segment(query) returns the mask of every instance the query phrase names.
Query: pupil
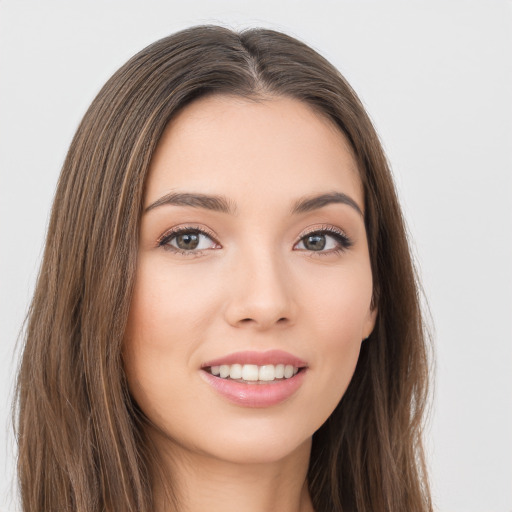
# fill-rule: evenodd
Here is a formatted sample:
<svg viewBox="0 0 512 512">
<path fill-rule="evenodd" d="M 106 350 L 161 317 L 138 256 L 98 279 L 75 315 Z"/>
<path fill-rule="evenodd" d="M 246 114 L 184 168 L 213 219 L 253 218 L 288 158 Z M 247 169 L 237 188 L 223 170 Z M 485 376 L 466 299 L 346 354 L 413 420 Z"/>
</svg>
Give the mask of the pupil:
<svg viewBox="0 0 512 512">
<path fill-rule="evenodd" d="M 307 237 L 304 243 L 305 247 L 310 250 L 317 251 L 324 249 L 324 248 L 326 244 L 326 240 L 324 235 L 318 235 L 320 234 L 316 235 L 311 235 Z"/>
<path fill-rule="evenodd" d="M 180 249 L 189 250 L 195 249 L 199 243 L 199 235 L 191 233 L 182 234 L 177 236 L 177 240 L 176 241 L 177 245 Z"/>
</svg>

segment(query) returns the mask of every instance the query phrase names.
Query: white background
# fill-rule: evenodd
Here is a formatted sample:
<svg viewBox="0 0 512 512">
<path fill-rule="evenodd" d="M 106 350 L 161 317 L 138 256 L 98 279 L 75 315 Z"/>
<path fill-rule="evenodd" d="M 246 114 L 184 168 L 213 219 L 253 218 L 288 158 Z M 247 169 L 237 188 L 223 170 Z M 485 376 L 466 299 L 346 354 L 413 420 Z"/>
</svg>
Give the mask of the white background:
<svg viewBox="0 0 512 512">
<path fill-rule="evenodd" d="M 512 512 L 512 79 L 512 3 L 506 0 L 456 1 L 342 1 L 257 0 L 244 4 L 239 1 L 110 1 L 0 0 L 0 477 L 0 507 L 13 508 L 14 443 L 9 424 L 15 361 L 15 341 L 34 286 L 54 189 L 67 147 L 84 111 L 106 79 L 135 52 L 156 39 L 196 23 L 220 23 L 237 29 L 255 25 L 280 29 L 308 42 L 336 65 L 356 89 L 370 112 L 389 156 L 408 221 L 434 323 L 437 366 L 435 397 L 427 439 L 436 510 L 443 512 Z"/>
</svg>

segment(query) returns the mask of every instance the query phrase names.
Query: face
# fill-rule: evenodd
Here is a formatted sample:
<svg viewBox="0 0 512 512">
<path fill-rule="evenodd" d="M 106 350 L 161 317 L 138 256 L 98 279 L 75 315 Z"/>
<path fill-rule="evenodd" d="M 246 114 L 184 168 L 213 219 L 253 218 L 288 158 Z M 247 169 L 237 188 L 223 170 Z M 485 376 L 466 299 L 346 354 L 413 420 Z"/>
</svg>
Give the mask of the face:
<svg viewBox="0 0 512 512">
<path fill-rule="evenodd" d="M 257 102 L 231 97 L 219 96 L 201 99 L 186 107 L 168 126 L 154 155 L 147 183 L 141 227 L 137 271 L 123 355 L 130 392 L 155 427 L 155 435 L 174 449 L 235 462 L 278 460 L 304 447 L 340 401 L 353 375 L 362 340 L 372 332 L 376 312 L 371 308 L 372 280 L 363 214 L 364 197 L 353 154 L 344 136 L 329 121 L 298 100 L 271 97 Z"/>
</svg>

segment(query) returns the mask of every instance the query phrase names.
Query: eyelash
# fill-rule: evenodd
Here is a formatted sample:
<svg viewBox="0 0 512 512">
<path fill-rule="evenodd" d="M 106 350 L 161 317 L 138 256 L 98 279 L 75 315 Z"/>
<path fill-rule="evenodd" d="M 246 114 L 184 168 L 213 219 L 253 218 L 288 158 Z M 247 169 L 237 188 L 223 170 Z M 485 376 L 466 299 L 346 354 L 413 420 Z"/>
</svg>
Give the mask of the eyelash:
<svg viewBox="0 0 512 512">
<path fill-rule="evenodd" d="M 306 249 L 299 249 L 303 251 L 309 252 L 311 256 L 319 256 L 336 255 L 342 253 L 351 247 L 353 244 L 352 240 L 340 229 L 330 225 L 323 225 L 313 229 L 301 235 L 298 242 L 293 247 L 302 242 L 308 237 L 315 235 L 331 236 L 336 242 L 339 247 L 325 251 L 310 251 Z"/>
<path fill-rule="evenodd" d="M 299 239 L 294 245 L 294 248 L 308 237 L 315 235 L 329 236 L 336 240 L 338 247 L 334 249 L 316 251 L 305 249 L 297 249 L 305 252 L 309 252 L 313 255 L 318 255 L 322 256 L 342 253 L 354 244 L 351 240 L 341 229 L 328 225 L 324 225 L 302 234 Z M 194 226 L 176 227 L 166 232 L 157 240 L 157 246 L 169 251 L 186 256 L 198 256 L 208 249 L 198 250 L 185 250 L 170 245 L 170 242 L 176 237 L 188 233 L 203 235 L 212 240 L 212 242 L 220 247 L 220 245 L 213 234 L 205 229 Z"/>
<path fill-rule="evenodd" d="M 205 250 L 185 250 L 170 245 L 171 240 L 172 240 L 178 236 L 190 233 L 203 235 L 209 238 L 214 243 L 220 247 L 220 245 L 213 234 L 209 231 L 199 227 L 193 226 L 181 226 L 183 227 L 172 228 L 171 230 L 167 231 L 158 239 L 157 244 L 158 247 L 162 247 L 166 250 L 179 254 L 187 256 L 200 256 Z"/>
</svg>

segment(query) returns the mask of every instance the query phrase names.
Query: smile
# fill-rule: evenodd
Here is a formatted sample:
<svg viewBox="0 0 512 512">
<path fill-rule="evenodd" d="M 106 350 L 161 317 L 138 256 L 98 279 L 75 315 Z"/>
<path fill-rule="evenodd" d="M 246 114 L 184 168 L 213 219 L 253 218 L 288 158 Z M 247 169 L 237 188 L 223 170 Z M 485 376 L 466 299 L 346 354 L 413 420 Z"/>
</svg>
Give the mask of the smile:
<svg viewBox="0 0 512 512">
<path fill-rule="evenodd" d="M 306 377 L 309 367 L 307 363 L 296 356 L 280 350 L 271 350 L 263 352 L 249 351 L 233 353 L 214 360 L 206 362 L 202 365 L 200 375 L 216 394 L 238 406 L 254 408 L 272 407 L 291 399 L 300 389 Z"/>
<path fill-rule="evenodd" d="M 235 380 L 239 382 L 254 383 L 265 383 L 277 380 L 288 379 L 292 377 L 298 373 L 299 367 L 289 364 L 270 364 L 259 366 L 255 364 L 247 364 L 217 365 L 204 369 L 215 376 L 225 379 Z"/>
</svg>

